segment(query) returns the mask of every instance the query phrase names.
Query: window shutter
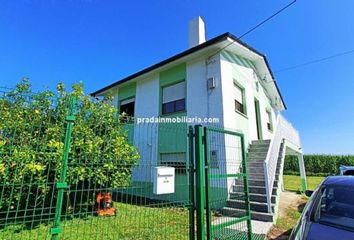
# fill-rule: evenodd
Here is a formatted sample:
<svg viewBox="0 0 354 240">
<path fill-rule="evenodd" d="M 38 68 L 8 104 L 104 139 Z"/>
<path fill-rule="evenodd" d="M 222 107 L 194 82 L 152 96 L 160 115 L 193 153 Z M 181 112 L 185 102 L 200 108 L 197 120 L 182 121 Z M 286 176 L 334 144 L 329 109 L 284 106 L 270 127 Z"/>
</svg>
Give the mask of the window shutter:
<svg viewBox="0 0 354 240">
<path fill-rule="evenodd" d="M 122 100 L 120 104 L 123 105 L 130 103 L 135 101 L 135 98 L 130 98 L 132 99 L 128 99 L 123 101 Z"/>
<path fill-rule="evenodd" d="M 163 97 L 162 102 L 163 104 L 166 103 L 178 100 L 183 99 L 186 97 L 186 90 L 185 81 L 166 87 L 163 88 Z"/>
<path fill-rule="evenodd" d="M 234 87 L 234 99 L 238 101 L 238 102 L 243 104 L 243 98 L 242 89 L 240 88 L 236 85 Z"/>
</svg>

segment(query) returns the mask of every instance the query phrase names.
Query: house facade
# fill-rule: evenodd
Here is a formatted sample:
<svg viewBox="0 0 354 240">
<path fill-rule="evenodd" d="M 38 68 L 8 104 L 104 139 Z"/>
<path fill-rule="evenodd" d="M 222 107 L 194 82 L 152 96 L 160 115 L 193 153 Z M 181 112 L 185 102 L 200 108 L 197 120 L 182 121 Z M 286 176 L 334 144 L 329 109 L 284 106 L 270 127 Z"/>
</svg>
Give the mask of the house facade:
<svg viewBox="0 0 354 240">
<path fill-rule="evenodd" d="M 303 166 L 301 145 L 298 132 L 280 115 L 286 108 L 285 104 L 265 56 L 238 39 L 230 33 L 226 33 L 205 42 L 204 21 L 199 17 L 190 22 L 189 29 L 189 49 L 183 52 L 92 93 L 95 96 L 102 96 L 109 92 L 114 95 L 114 103 L 121 113 L 125 113 L 137 119 L 162 118 L 184 118 L 207 120 L 200 124 L 217 126 L 226 129 L 243 133 L 248 151 L 250 180 L 251 208 L 255 213 L 255 219 L 267 221 L 272 221 L 277 208 L 277 199 L 282 187 L 282 168 L 285 154 L 295 154 L 299 156 L 300 166 L 305 189 L 305 172 Z M 167 165 L 183 169 L 187 163 L 188 153 L 188 146 L 186 134 L 187 128 L 191 123 L 177 123 L 180 132 L 168 127 L 168 123 L 154 124 L 144 128 L 148 124 L 133 125 L 129 130 L 131 140 L 139 149 L 141 157 L 140 162 L 133 174 L 133 181 L 140 183 L 152 182 L 151 166 Z M 210 149 L 216 156 L 216 161 L 227 161 L 229 152 Z M 188 181 L 182 171 L 176 175 L 176 187 L 181 183 Z M 225 182 L 226 195 L 231 192 L 233 181 Z M 229 139 L 223 138 L 224 144 Z M 212 118 L 214 123 L 208 123 Z"/>
</svg>

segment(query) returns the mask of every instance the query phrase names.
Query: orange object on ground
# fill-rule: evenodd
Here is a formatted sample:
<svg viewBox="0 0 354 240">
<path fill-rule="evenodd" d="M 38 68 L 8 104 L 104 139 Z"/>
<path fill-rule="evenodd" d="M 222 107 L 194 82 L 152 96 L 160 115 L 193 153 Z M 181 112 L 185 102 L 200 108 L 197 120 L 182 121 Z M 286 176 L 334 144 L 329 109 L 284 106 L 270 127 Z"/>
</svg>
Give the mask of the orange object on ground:
<svg viewBox="0 0 354 240">
<path fill-rule="evenodd" d="M 112 198 L 110 193 L 101 193 L 101 192 L 97 194 L 96 199 L 96 207 L 97 215 L 100 216 L 112 216 L 116 215 L 116 209 L 114 209 L 113 204 Z"/>
</svg>

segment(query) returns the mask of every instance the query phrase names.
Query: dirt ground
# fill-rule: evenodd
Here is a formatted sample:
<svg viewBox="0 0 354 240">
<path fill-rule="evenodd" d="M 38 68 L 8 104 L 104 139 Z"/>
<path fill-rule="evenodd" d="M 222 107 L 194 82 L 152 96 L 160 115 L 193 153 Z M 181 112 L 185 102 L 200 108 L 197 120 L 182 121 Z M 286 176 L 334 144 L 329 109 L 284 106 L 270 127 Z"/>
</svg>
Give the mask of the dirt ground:
<svg viewBox="0 0 354 240">
<path fill-rule="evenodd" d="M 267 238 L 273 240 L 283 240 L 288 239 L 292 229 L 296 223 L 298 218 L 301 214 L 301 212 L 307 200 L 301 195 L 294 192 L 285 191 L 280 194 L 279 216 L 277 222 L 273 227 L 268 234 Z"/>
</svg>

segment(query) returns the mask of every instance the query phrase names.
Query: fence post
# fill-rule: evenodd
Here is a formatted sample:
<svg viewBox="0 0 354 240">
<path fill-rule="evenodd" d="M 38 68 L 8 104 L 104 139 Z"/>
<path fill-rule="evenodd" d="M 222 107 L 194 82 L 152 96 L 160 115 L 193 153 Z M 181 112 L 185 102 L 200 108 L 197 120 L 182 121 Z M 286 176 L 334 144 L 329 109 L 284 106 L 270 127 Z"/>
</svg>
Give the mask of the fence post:
<svg viewBox="0 0 354 240">
<path fill-rule="evenodd" d="M 62 208 L 64 194 L 64 190 L 69 187 L 66 182 L 66 176 L 68 164 L 68 160 L 70 145 L 72 130 L 73 124 L 75 120 L 74 111 L 76 101 L 76 97 L 71 97 L 70 102 L 69 112 L 65 120 L 66 124 L 66 128 L 63 153 L 62 162 L 61 172 L 59 180 L 56 184 L 56 189 L 58 189 L 57 199 L 56 204 L 56 210 L 55 215 L 54 224 L 49 233 L 52 235 L 52 240 L 57 240 L 59 235 L 62 231 L 60 224 Z"/>
<path fill-rule="evenodd" d="M 245 204 L 246 208 L 246 212 L 248 216 L 247 222 L 248 232 L 247 230 L 249 240 L 252 240 L 253 236 L 252 231 L 252 226 L 251 219 L 252 219 L 250 206 L 249 187 L 249 183 L 248 166 L 247 159 L 246 148 L 244 140 L 244 135 L 242 134 L 240 139 L 241 141 L 242 160 L 243 176 L 244 188 Z"/>
<path fill-rule="evenodd" d="M 205 177 L 205 193 L 206 199 L 205 203 L 206 213 L 206 231 L 207 239 L 212 239 L 211 217 L 211 210 L 209 202 L 210 200 L 210 188 L 209 165 L 209 159 L 208 138 L 208 132 L 207 127 L 203 127 L 204 137 L 203 135 L 204 147 L 204 165 L 205 171 L 204 169 Z"/>
<path fill-rule="evenodd" d="M 189 197 L 191 204 L 190 208 L 189 209 L 189 224 L 190 222 L 189 238 L 190 240 L 194 240 L 195 238 L 195 211 L 195 202 L 194 195 L 195 181 L 194 176 L 195 178 L 194 149 L 194 134 L 193 127 L 189 126 L 188 138 L 189 142 Z"/>
<path fill-rule="evenodd" d="M 197 226 L 197 240 L 205 240 L 205 224 L 204 211 L 205 207 L 204 180 L 204 164 L 203 157 L 204 153 L 203 144 L 203 129 L 201 125 L 195 125 L 195 150 L 196 172 L 196 204 Z"/>
</svg>

